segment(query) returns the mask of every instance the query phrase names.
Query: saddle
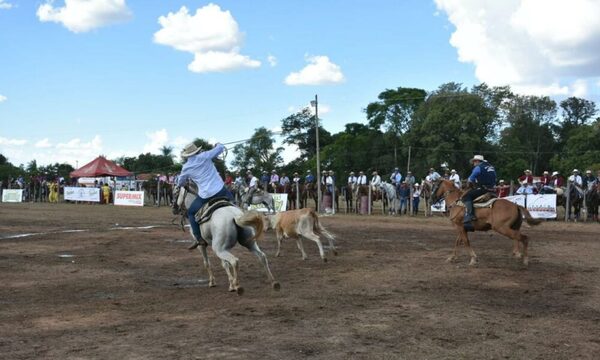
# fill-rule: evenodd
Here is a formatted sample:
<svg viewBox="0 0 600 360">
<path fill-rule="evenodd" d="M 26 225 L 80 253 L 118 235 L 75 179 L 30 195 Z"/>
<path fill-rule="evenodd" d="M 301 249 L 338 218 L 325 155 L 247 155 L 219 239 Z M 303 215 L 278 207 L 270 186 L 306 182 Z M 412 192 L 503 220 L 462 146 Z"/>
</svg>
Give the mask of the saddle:
<svg viewBox="0 0 600 360">
<path fill-rule="evenodd" d="M 199 225 L 206 222 L 210 220 L 212 215 L 214 211 L 222 207 L 235 206 L 229 200 L 228 198 L 224 197 L 218 197 L 210 200 L 195 214 L 195 220 Z"/>
<path fill-rule="evenodd" d="M 493 206 L 494 202 L 498 200 L 497 196 L 496 194 L 492 192 L 488 192 L 474 199 L 473 203 L 473 207 L 476 208 L 490 208 Z M 464 207 L 464 203 L 460 200 L 458 201 L 457 201 L 456 205 Z"/>
</svg>

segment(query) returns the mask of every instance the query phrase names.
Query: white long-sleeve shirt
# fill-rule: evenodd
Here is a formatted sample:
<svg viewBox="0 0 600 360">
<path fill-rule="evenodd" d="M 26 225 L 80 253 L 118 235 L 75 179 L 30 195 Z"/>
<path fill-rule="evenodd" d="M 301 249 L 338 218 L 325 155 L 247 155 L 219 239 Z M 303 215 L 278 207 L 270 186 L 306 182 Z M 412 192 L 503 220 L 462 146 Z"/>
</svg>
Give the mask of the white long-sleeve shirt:
<svg viewBox="0 0 600 360">
<path fill-rule="evenodd" d="M 456 174 L 450 175 L 449 180 L 453 182 L 456 187 L 460 189 L 461 185 L 460 177 L 459 175 L 455 173 Z"/>
<path fill-rule="evenodd" d="M 381 182 L 381 177 L 379 175 L 375 175 L 375 177 L 374 175 L 371 181 L 371 185 L 374 186 L 378 186 Z"/>
<path fill-rule="evenodd" d="M 360 185 L 366 185 L 367 183 L 367 179 L 366 175 L 362 175 L 357 178 L 357 184 Z"/>
<path fill-rule="evenodd" d="M 221 144 L 217 144 L 212 150 L 201 152 L 195 155 L 188 157 L 186 162 L 183 166 L 181 173 L 178 179 L 178 185 L 183 186 L 189 178 L 195 182 L 198 187 L 198 195 L 203 198 L 208 198 L 219 192 L 223 188 L 224 183 L 217 171 L 212 159 L 216 157 L 224 151 L 225 147 Z"/>
</svg>

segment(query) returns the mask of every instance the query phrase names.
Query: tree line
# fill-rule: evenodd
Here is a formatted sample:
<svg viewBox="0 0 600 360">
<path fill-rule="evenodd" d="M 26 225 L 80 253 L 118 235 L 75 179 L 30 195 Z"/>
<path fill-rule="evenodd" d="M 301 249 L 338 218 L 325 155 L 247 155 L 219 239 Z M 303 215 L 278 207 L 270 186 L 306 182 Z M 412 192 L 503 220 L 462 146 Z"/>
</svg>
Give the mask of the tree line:
<svg viewBox="0 0 600 360">
<path fill-rule="evenodd" d="M 491 87 L 484 83 L 468 88 L 458 83 L 451 82 L 439 86 L 436 90 L 429 92 L 422 89 L 401 87 L 383 90 L 375 100 L 364 107 L 365 118 L 357 122 L 347 122 L 343 131 L 333 134 L 323 127 L 327 119 L 319 119 L 319 134 L 321 169 L 336 171 L 338 184 L 342 184 L 348 172 L 361 170 L 368 174 L 375 170 L 382 174 L 389 174 L 394 167 L 399 167 L 404 174 L 409 169 L 419 178 L 423 178 L 430 166 L 438 169 L 443 162 L 464 176 L 470 173 L 469 159 L 475 154 L 482 154 L 494 164 L 500 178 L 515 179 L 527 168 L 537 175 L 546 170 L 568 174 L 573 168 L 600 170 L 600 121 L 594 101 L 572 96 L 558 103 L 548 96 L 526 96 L 513 93 L 509 86 Z M 296 146 L 299 150 L 297 157 L 285 165 L 282 157 L 283 147 L 277 147 L 276 134 L 264 127 L 258 127 L 249 141 L 236 145 L 232 150 L 231 170 L 223 161 L 216 161 L 220 172 L 253 170 L 255 174 L 275 169 L 290 175 L 296 172 L 303 174 L 310 169 L 316 171 L 316 118 L 309 108 L 305 108 L 281 120 L 283 144 Z M 175 161 L 172 147 L 164 146 L 159 155 L 147 153 L 134 157 L 121 157 L 113 160 L 133 173 L 177 173 L 183 165 Z M 39 166 L 34 159 L 25 166 L 14 166 L 0 153 L 0 180 L 18 176 L 35 176 L 40 175 L 66 177 L 73 169 L 68 163 Z M 205 139 L 195 139 L 196 145 L 211 148 Z"/>
</svg>

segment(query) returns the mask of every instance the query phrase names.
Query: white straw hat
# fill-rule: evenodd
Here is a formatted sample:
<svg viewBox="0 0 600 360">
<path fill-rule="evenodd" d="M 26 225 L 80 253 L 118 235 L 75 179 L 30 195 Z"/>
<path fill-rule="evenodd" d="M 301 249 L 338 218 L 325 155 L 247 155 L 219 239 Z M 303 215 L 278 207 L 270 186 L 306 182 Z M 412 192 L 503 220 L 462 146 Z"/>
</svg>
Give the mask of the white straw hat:
<svg viewBox="0 0 600 360">
<path fill-rule="evenodd" d="M 191 156 L 196 154 L 202 150 L 202 148 L 195 145 L 196 144 L 192 142 L 184 147 L 180 155 L 183 158 L 187 158 Z"/>
</svg>

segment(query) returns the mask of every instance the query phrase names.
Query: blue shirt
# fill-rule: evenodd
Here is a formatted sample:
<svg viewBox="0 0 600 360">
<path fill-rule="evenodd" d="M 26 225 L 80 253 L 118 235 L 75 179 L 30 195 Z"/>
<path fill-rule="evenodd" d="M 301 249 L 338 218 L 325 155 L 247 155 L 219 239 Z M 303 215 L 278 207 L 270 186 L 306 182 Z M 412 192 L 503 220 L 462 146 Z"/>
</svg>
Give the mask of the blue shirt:
<svg viewBox="0 0 600 360">
<path fill-rule="evenodd" d="M 198 187 L 198 195 L 202 198 L 207 199 L 219 192 L 223 188 L 224 184 L 212 160 L 213 159 L 223 152 L 225 147 L 221 144 L 217 144 L 212 150 L 201 152 L 195 155 L 189 157 L 183 167 L 177 183 L 180 186 L 184 185 L 188 178 L 194 181 Z"/>
<path fill-rule="evenodd" d="M 496 181 L 496 175 L 494 167 L 489 163 L 484 161 L 475 167 L 472 172 L 468 179 L 468 181 L 472 183 L 476 183 L 483 186 L 487 188 L 494 188 Z"/>
<path fill-rule="evenodd" d="M 310 175 L 307 175 L 305 179 L 306 181 L 306 183 L 312 183 L 314 181 L 314 177 L 311 173 Z"/>
</svg>

